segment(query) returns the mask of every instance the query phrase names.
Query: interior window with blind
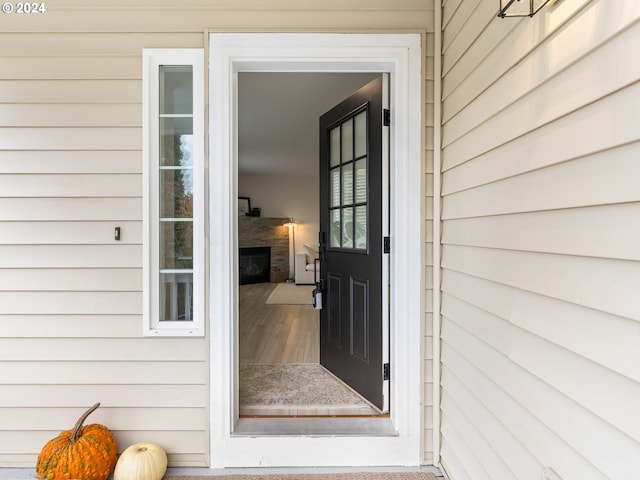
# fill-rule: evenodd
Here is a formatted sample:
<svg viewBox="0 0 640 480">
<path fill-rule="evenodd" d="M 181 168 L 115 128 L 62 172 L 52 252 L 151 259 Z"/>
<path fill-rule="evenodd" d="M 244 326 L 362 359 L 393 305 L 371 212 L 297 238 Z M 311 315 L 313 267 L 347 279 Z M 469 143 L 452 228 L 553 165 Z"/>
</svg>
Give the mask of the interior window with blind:
<svg viewBox="0 0 640 480">
<path fill-rule="evenodd" d="M 143 128 L 145 214 L 143 223 L 144 233 L 144 334 L 152 336 L 204 335 L 204 158 L 204 79 L 202 50 L 168 50 L 144 49 L 143 54 L 144 107 Z"/>
</svg>

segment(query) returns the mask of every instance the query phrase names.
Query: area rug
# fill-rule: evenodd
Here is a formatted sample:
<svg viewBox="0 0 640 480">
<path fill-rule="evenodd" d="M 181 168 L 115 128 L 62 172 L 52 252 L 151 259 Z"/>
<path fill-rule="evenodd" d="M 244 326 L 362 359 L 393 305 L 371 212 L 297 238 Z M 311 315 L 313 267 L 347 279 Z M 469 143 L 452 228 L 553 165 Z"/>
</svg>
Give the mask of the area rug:
<svg viewBox="0 0 640 480">
<path fill-rule="evenodd" d="M 262 414 L 279 415 L 314 414 L 313 409 L 331 408 L 333 412 L 338 412 L 345 415 L 352 414 L 365 415 L 378 413 L 370 404 L 320 365 L 313 363 L 302 363 L 300 364 L 245 364 L 240 366 L 240 413 L 244 415 Z"/>
<path fill-rule="evenodd" d="M 241 474 L 237 475 L 233 474 L 228 475 L 200 477 L 196 476 L 169 476 L 164 478 L 164 480 L 264 480 L 437 480 L 434 474 L 425 472 L 356 472 L 353 473 L 313 474 L 281 474 L 249 475 Z"/>
<path fill-rule="evenodd" d="M 267 299 L 266 303 L 271 304 L 307 305 L 312 305 L 312 291 L 314 287 L 311 285 L 298 285 L 291 283 L 279 283 Z"/>
</svg>

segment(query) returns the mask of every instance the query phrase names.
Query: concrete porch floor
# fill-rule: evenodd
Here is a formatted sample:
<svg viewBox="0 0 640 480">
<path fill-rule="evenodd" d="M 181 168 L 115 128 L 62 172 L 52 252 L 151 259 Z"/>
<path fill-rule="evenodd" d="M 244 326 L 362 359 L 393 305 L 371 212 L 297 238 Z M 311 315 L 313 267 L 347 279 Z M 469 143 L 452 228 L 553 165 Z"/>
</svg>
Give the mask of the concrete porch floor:
<svg viewBox="0 0 640 480">
<path fill-rule="evenodd" d="M 411 472 L 420 471 L 434 473 L 439 480 L 444 478 L 440 470 L 434 467 L 426 466 L 420 467 L 359 467 L 347 468 L 343 467 L 295 468 L 247 468 L 215 469 L 191 467 L 175 468 L 169 468 L 166 475 L 203 476 L 210 476 L 234 474 L 261 474 L 265 475 L 283 473 L 332 473 L 369 471 L 376 472 L 383 472 L 387 471 L 392 472 L 404 471 Z M 35 476 L 35 469 L 31 468 L 0 468 L 0 480 L 34 480 Z"/>
</svg>

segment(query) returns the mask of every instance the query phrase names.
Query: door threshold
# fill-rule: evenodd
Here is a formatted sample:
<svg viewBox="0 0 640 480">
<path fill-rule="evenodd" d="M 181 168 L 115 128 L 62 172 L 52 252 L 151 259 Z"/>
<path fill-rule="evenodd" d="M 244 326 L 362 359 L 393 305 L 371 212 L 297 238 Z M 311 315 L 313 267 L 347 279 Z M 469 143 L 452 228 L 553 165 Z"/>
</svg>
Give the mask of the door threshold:
<svg viewBox="0 0 640 480">
<path fill-rule="evenodd" d="M 386 415 L 369 403 L 355 391 L 353 393 L 362 399 L 367 404 L 359 405 L 342 405 L 338 404 L 320 405 L 295 405 L 291 406 L 283 405 L 261 405 L 239 406 L 240 418 L 271 417 L 291 418 L 302 417 L 376 417 Z"/>
<path fill-rule="evenodd" d="M 399 436 L 390 418 L 386 417 L 367 417 L 359 418 L 353 417 L 343 418 L 311 417 L 309 418 L 240 418 L 236 423 L 232 436 L 361 436 Z"/>
</svg>

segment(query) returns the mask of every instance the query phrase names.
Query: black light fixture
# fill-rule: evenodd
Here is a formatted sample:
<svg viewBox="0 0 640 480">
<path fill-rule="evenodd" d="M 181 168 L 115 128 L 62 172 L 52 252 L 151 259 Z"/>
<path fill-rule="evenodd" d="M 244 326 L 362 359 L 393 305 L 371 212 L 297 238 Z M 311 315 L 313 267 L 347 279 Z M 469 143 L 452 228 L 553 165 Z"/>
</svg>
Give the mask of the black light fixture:
<svg viewBox="0 0 640 480">
<path fill-rule="evenodd" d="M 510 17 L 526 17 L 524 16 L 532 17 L 551 0 L 500 0 L 500 10 L 497 16 L 501 18 Z"/>
</svg>

